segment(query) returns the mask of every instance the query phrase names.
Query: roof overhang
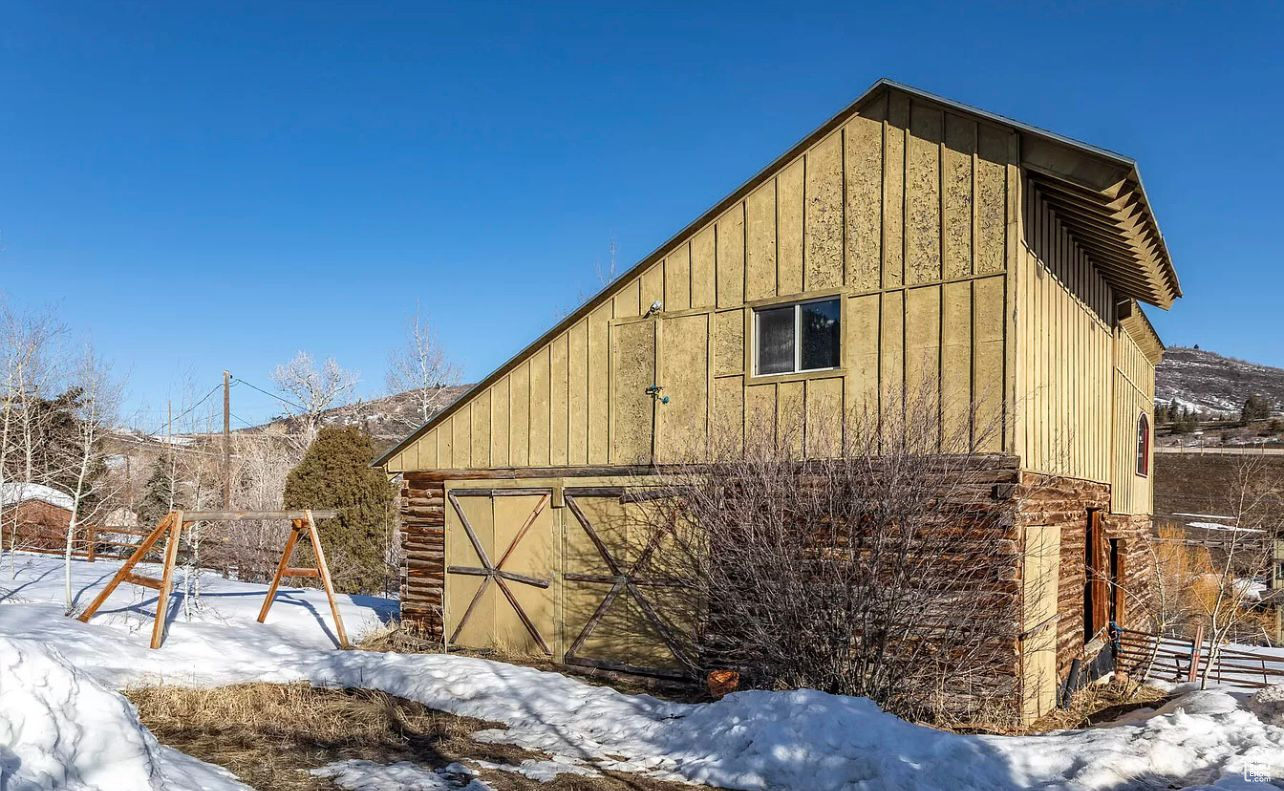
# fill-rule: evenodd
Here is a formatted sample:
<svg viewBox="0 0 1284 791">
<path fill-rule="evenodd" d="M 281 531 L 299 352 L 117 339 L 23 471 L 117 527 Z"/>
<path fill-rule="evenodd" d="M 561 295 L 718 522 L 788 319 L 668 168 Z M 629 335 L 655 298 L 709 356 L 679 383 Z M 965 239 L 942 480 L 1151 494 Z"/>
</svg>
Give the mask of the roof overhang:
<svg viewBox="0 0 1284 791">
<path fill-rule="evenodd" d="M 1161 362 L 1165 348 L 1161 338 L 1136 300 L 1128 300 L 1118 306 L 1119 324 L 1133 340 L 1141 351 L 1154 366 Z"/>
<path fill-rule="evenodd" d="M 879 80 L 868 94 L 886 86 L 1015 129 L 1021 134 L 1021 163 L 1032 185 L 1047 202 L 1090 257 L 1120 297 L 1142 301 L 1167 309 L 1182 294 L 1179 281 L 1160 228 L 1152 210 L 1135 160 L 1034 126 L 888 80 Z"/>
<path fill-rule="evenodd" d="M 1083 153 L 1043 140 L 1025 140 L 1022 149 L 1022 164 L 1028 175 L 1030 185 L 1049 206 L 1088 255 L 1119 296 L 1146 302 L 1167 309 L 1181 294 L 1180 285 L 1160 229 L 1149 204 L 1139 173 L 1135 165 L 1117 166 L 1102 160 L 1091 161 Z"/>
</svg>

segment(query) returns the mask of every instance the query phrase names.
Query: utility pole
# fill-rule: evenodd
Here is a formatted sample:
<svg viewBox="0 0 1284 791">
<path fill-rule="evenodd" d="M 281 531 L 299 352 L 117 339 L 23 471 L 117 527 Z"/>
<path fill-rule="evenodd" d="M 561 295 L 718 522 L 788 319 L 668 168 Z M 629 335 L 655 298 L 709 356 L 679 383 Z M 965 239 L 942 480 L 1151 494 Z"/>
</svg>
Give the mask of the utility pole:
<svg viewBox="0 0 1284 791">
<path fill-rule="evenodd" d="M 230 382 L 231 374 L 226 369 L 223 374 L 223 509 L 230 510 L 231 504 L 231 468 L 230 413 Z"/>
<path fill-rule="evenodd" d="M 169 495 L 168 500 L 168 511 L 173 511 L 177 484 L 172 421 L 172 400 L 167 400 L 167 451 L 168 479 L 169 483 L 168 488 Z"/>
</svg>

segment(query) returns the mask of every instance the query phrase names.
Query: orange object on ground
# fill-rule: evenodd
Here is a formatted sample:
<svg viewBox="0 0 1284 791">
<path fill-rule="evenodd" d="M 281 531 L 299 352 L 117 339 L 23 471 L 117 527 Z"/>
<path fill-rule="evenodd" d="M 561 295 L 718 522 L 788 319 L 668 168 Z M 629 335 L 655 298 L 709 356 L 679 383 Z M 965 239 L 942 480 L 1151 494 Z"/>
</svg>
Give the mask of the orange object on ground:
<svg viewBox="0 0 1284 791">
<path fill-rule="evenodd" d="M 713 670 L 708 673 L 707 680 L 708 693 L 715 698 L 719 698 L 737 690 L 740 681 L 739 672 L 731 670 Z"/>
</svg>

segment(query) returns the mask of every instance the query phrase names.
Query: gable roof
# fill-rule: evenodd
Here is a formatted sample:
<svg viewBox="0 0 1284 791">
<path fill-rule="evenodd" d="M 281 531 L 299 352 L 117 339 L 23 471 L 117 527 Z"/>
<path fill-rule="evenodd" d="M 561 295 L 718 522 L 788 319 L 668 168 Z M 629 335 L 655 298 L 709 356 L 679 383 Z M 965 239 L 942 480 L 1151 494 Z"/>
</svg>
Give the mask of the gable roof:
<svg viewBox="0 0 1284 791">
<path fill-rule="evenodd" d="M 71 496 L 47 486 L 41 484 L 21 482 L 7 482 L 0 485 L 0 505 L 14 505 L 28 501 L 40 501 L 69 511 L 73 510 L 74 501 Z"/>
<path fill-rule="evenodd" d="M 374 462 L 373 466 L 382 467 L 403 450 L 501 378 L 515 366 L 612 297 L 617 289 L 640 275 L 679 242 L 703 228 L 775 173 L 857 113 L 861 107 L 889 91 L 897 91 L 1022 133 L 1021 162 L 1033 184 L 1091 256 L 1111 286 L 1123 297 L 1143 300 L 1167 309 L 1182 292 L 1164 240 L 1150 208 L 1136 163 L 1131 158 L 884 78 L 871 85 L 865 92 L 620 275 L 565 318 L 473 386 Z"/>
</svg>

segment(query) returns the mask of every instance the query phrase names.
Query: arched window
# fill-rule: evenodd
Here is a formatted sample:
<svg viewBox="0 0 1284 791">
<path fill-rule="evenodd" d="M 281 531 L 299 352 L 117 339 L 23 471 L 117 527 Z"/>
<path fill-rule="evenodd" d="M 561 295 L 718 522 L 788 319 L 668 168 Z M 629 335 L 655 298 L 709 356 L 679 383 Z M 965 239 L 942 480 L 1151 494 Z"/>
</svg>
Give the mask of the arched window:
<svg viewBox="0 0 1284 791">
<path fill-rule="evenodd" d="M 1149 470 L 1150 446 L 1150 423 L 1147 415 L 1143 413 L 1138 417 L 1137 428 L 1136 461 L 1136 475 L 1148 476 Z"/>
</svg>

